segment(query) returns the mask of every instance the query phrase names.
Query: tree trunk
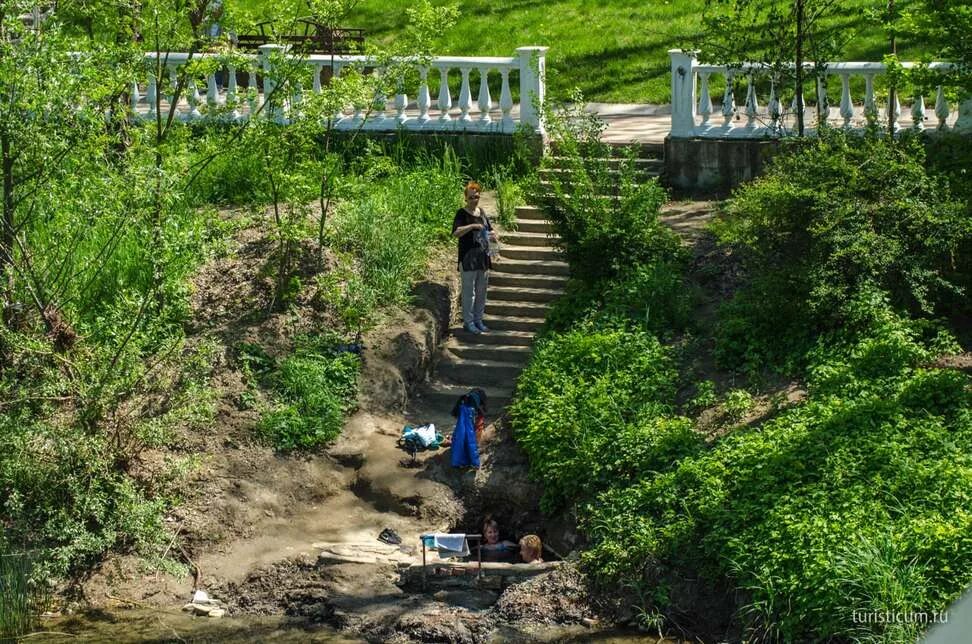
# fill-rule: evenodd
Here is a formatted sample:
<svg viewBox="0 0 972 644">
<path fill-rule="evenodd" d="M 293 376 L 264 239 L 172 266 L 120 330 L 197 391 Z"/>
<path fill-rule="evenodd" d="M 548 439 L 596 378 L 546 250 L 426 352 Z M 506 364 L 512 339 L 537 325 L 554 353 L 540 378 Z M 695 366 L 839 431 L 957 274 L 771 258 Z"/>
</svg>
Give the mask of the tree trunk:
<svg viewBox="0 0 972 644">
<path fill-rule="evenodd" d="M 894 132 L 895 121 L 894 106 L 896 98 L 896 84 L 895 77 L 893 74 L 890 79 L 889 88 L 887 117 L 888 121 L 888 132 L 889 140 L 893 143 L 895 131 Z M 888 0 L 888 19 L 890 27 L 890 47 L 892 55 L 896 55 L 896 40 L 894 28 L 895 14 L 895 0 Z"/>
<path fill-rule="evenodd" d="M 805 125 L 804 122 L 804 113 L 803 84 L 804 80 L 803 59 L 803 50 L 805 10 L 804 0 L 795 0 L 796 19 L 795 68 L 796 77 L 795 98 L 796 100 L 797 132 L 800 137 L 804 136 Z"/>
<path fill-rule="evenodd" d="M 9 261 L 13 257 L 15 227 L 14 216 L 14 194 L 13 160 L 11 153 L 9 137 L 5 134 L 0 134 L 0 172 L 2 172 L 3 193 L 2 220 L 0 235 L 0 315 L 5 323 L 10 323 L 5 314 L 6 304 L 12 301 L 13 293 L 13 268 Z"/>
</svg>

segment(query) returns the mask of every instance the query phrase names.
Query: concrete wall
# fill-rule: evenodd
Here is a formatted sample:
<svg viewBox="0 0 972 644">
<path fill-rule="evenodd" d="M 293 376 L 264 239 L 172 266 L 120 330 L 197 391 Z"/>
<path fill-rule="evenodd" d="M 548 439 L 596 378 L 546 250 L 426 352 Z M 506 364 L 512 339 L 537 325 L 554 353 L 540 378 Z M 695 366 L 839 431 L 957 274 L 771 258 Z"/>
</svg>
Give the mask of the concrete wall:
<svg viewBox="0 0 972 644">
<path fill-rule="evenodd" d="M 727 194 L 736 186 L 759 175 L 768 161 L 779 148 L 779 142 L 774 140 L 678 138 L 667 137 L 665 141 L 665 171 L 667 184 L 678 193 L 694 196 L 722 196 Z"/>
</svg>

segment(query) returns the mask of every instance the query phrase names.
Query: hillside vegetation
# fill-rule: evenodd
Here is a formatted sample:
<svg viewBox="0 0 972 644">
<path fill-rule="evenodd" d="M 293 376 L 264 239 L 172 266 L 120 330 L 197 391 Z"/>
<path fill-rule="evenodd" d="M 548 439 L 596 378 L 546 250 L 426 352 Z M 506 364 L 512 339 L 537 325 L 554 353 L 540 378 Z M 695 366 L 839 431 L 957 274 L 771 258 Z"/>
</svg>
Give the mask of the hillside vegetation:
<svg viewBox="0 0 972 644">
<path fill-rule="evenodd" d="M 507 56 L 517 47 L 533 45 L 548 46 L 548 87 L 555 96 L 564 96 L 577 87 L 589 101 L 637 103 L 666 103 L 670 101 L 668 49 L 685 46 L 699 29 L 704 0 L 676 0 L 653 2 L 626 0 L 565 0 L 550 2 L 525 2 L 518 0 L 468 0 L 459 4 L 460 21 L 441 36 L 437 54 Z M 881 28 L 866 17 L 865 10 L 882 8 L 885 3 L 868 0 L 849 0 L 840 4 L 838 22 L 847 38 L 845 59 L 879 61 L 888 50 L 887 39 Z M 344 26 L 366 29 L 367 39 L 389 42 L 407 25 L 406 10 L 412 3 L 406 0 L 363 0 L 351 13 Z M 305 4 L 297 3 L 289 10 L 257 0 L 238 0 L 240 10 L 251 18 L 286 20 L 289 12 L 308 12 Z M 899 35 L 898 52 L 905 59 L 920 46 Z M 899 2 L 902 9 L 911 3 Z"/>
<path fill-rule="evenodd" d="M 530 456 L 532 475 L 544 485 L 543 508 L 553 514 L 572 512 L 592 545 L 581 558 L 603 586 L 635 599 L 643 626 L 678 625 L 715 636 L 728 630 L 744 640 L 912 642 L 927 622 L 864 623 L 864 616 L 890 611 L 927 614 L 944 611 L 972 580 L 972 524 L 967 505 L 972 484 L 972 398 L 958 343 L 969 329 L 956 313 L 967 312 L 971 234 L 963 181 L 947 165 L 927 164 L 921 143 L 826 133 L 818 140 L 789 145 L 766 175 L 736 190 L 705 241 L 716 249 L 691 262 L 676 237 L 656 220 L 663 190 L 655 183 L 637 185 L 624 170 L 617 203 L 594 197 L 606 186 L 597 144 L 588 140 L 560 142 L 564 160 L 547 204 L 574 269 L 567 296 L 557 302 L 543 339 L 521 377 L 511 412 L 515 436 Z M 718 316 L 704 314 L 703 302 L 718 302 Z M 618 261 L 603 263 L 606 246 Z"/>
</svg>

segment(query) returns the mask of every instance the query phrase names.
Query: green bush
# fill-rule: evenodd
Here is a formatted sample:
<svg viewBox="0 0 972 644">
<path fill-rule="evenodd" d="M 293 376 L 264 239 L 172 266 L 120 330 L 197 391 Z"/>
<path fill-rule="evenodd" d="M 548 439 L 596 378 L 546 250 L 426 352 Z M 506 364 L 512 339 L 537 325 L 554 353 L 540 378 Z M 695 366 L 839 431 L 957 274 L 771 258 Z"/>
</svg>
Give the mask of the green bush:
<svg viewBox="0 0 972 644">
<path fill-rule="evenodd" d="M 960 280 L 955 277 L 954 258 L 972 239 L 972 225 L 961 203 L 950 198 L 947 185 L 926 171 L 924 149 L 918 142 L 906 140 L 892 146 L 884 139 L 827 131 L 815 140 L 798 142 L 778 157 L 767 174 L 737 190 L 728 204 L 725 217 L 715 227 L 722 240 L 740 247 L 751 283 L 723 308 L 718 338 L 718 357 L 723 365 L 734 368 L 752 368 L 798 362 L 819 334 L 843 327 L 849 320 L 848 306 L 864 291 L 884 292 L 896 310 L 914 314 L 942 313 L 955 298 Z"/>
<path fill-rule="evenodd" d="M 336 249 L 342 253 L 343 271 L 361 275 L 354 292 L 343 292 L 332 282 L 327 288 L 331 303 L 345 312 L 342 317 L 370 321 L 371 306 L 397 306 L 408 301 L 414 281 L 424 276 L 430 247 L 450 240 L 451 225 L 461 194 L 458 165 L 453 157 L 446 156 L 440 163 L 409 171 L 395 172 L 384 179 L 359 183 L 349 199 L 340 204 L 332 221 L 331 237 Z"/>
<path fill-rule="evenodd" d="M 310 449 L 330 443 L 340 434 L 346 415 L 355 409 L 357 404 L 357 378 L 360 368 L 360 357 L 353 353 L 334 353 L 334 337 L 327 336 L 320 338 L 301 338 L 293 354 L 280 361 L 279 366 L 268 372 L 265 377 L 276 401 L 262 414 L 259 426 L 260 432 L 279 450 Z"/>
<path fill-rule="evenodd" d="M 584 502 L 600 489 L 626 481 L 637 480 L 643 473 L 667 466 L 682 454 L 691 452 L 699 445 L 687 420 L 671 416 L 676 374 L 667 352 L 652 335 L 644 332 L 587 328 L 551 335 L 537 346 L 533 359 L 518 379 L 516 399 L 510 410 L 516 439 L 530 457 L 532 474 L 544 484 L 543 505 L 547 510 Z"/>
<path fill-rule="evenodd" d="M 920 367 L 937 352 L 909 322 L 890 316 L 858 342 L 817 350 L 807 403 L 785 411 L 758 429 L 739 431 L 724 438 L 712 450 L 684 457 L 671 471 L 650 475 L 632 486 L 615 486 L 598 499 L 585 523 L 595 540 L 584 560 L 605 579 L 644 579 L 645 561 L 696 571 L 710 579 L 727 578 L 746 591 L 748 605 L 743 619 L 764 636 L 793 640 L 824 640 L 831 637 L 878 637 L 897 632 L 894 625 L 860 625 L 853 620 L 853 610 L 942 611 L 972 580 L 972 517 L 967 508 L 972 472 L 972 421 L 969 377 L 959 372 Z"/>
<path fill-rule="evenodd" d="M 579 278 L 569 280 L 564 294 L 553 303 L 544 324 L 547 330 L 566 330 L 581 321 L 600 327 L 624 327 L 649 331 L 663 337 L 669 337 L 689 328 L 693 322 L 692 309 L 695 294 L 686 284 L 682 274 L 683 261 L 660 260 L 648 261 L 631 266 L 615 277 L 592 282 Z"/>
<path fill-rule="evenodd" d="M 628 150 L 610 160 L 613 154 L 611 147 L 601 142 L 599 136 L 604 124 L 591 115 L 583 112 L 583 96 L 573 96 L 573 106 L 548 114 L 549 127 L 557 149 L 557 155 L 543 158 L 541 169 L 546 183 L 536 185 L 533 197 L 542 203 L 559 236 L 560 242 L 574 274 L 591 283 L 614 277 L 643 263 L 677 259 L 682 251 L 676 235 L 658 220 L 658 211 L 667 199 L 667 194 L 656 179 L 645 179 L 636 172 L 634 149 Z"/>
</svg>

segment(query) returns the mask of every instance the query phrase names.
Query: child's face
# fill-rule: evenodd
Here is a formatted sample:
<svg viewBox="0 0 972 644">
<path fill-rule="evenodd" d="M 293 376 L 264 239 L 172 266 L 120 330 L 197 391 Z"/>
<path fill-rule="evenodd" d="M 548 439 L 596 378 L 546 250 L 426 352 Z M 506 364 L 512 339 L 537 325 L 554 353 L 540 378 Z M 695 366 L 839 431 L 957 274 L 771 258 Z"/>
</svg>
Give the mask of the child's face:
<svg viewBox="0 0 972 644">
<path fill-rule="evenodd" d="M 499 533 L 497 527 L 492 525 L 490 525 L 485 528 L 485 533 L 484 533 L 487 544 L 493 545 L 498 543 L 499 537 Z"/>
<path fill-rule="evenodd" d="M 521 542 L 520 547 L 520 556 L 523 561 L 528 563 L 534 560 L 532 551 L 527 544 Z"/>
</svg>

